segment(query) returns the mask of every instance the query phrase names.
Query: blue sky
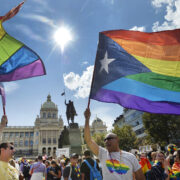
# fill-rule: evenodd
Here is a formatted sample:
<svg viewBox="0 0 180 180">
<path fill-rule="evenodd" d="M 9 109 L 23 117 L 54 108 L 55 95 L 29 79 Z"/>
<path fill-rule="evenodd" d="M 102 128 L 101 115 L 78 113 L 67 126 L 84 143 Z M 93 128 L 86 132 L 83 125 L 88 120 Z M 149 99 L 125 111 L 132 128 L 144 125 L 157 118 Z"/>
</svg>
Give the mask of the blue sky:
<svg viewBox="0 0 180 180">
<path fill-rule="evenodd" d="M 49 92 L 53 101 L 58 105 L 59 113 L 62 117 L 66 125 L 67 123 L 65 113 L 64 97 L 60 95 L 65 87 L 67 100 L 73 100 L 78 115 L 75 119 L 80 125 L 84 125 L 84 120 L 83 113 L 87 106 L 92 75 L 98 40 L 98 33 L 105 30 L 122 29 L 129 29 L 147 32 L 180 28 L 180 22 L 180 0 L 89 0 L 66 0 L 62 1 L 58 0 L 27 0 L 18 14 L 10 20 L 4 23 L 4 27 L 9 34 L 22 42 L 38 53 L 42 59 L 46 67 L 47 75 L 19 81 L 4 83 L 6 92 L 6 110 L 8 118 L 8 126 L 30 126 L 34 125 L 34 121 L 40 110 L 41 104 L 45 102 Z M 114 119 L 122 113 L 122 107 L 116 104 L 103 103 L 92 100 L 90 107 L 92 114 L 91 122 L 97 116 L 103 120 L 110 130 Z M 56 43 L 53 37 L 56 30 L 61 26 L 65 26 L 70 29 L 73 36 L 73 41 L 71 41 L 62 53 L 59 46 Z M 22 1 L 19 0 L 0 0 L 0 15 L 3 15 Z M 0 113 L 3 114 L 2 108 Z"/>
</svg>

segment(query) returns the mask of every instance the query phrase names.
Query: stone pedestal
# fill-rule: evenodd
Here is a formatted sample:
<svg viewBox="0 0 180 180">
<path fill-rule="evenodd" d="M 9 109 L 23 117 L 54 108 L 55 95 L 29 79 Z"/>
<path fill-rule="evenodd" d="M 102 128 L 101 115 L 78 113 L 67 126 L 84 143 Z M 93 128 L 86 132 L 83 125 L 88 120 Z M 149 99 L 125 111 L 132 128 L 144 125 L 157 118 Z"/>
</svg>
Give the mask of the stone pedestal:
<svg viewBox="0 0 180 180">
<path fill-rule="evenodd" d="M 79 154 L 79 156 L 82 152 L 82 146 L 81 133 L 79 128 L 78 123 L 70 123 L 69 127 L 67 128 L 65 127 L 60 136 L 59 143 L 58 147 L 60 148 L 64 148 L 68 146 L 70 147 L 70 154 L 75 153 Z"/>
<path fill-rule="evenodd" d="M 69 131 L 69 140 L 71 148 L 70 152 L 71 154 L 74 153 L 81 154 L 82 148 L 81 133 L 77 123 L 74 123 L 72 126 L 70 123 L 70 128 L 68 129 Z"/>
</svg>

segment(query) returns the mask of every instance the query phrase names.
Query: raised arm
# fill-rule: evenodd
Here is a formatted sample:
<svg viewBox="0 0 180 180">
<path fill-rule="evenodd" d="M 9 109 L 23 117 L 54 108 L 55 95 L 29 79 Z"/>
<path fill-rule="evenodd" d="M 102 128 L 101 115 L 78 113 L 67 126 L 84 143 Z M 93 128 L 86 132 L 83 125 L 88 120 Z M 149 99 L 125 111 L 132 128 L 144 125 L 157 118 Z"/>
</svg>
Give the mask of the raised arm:
<svg viewBox="0 0 180 180">
<path fill-rule="evenodd" d="M 90 132 L 89 121 L 91 115 L 90 110 L 91 109 L 86 109 L 86 111 L 84 113 L 85 118 L 85 122 L 84 137 L 86 142 L 89 147 L 93 153 L 97 156 L 98 156 L 99 152 L 99 147 L 94 140 L 92 140 Z"/>
</svg>

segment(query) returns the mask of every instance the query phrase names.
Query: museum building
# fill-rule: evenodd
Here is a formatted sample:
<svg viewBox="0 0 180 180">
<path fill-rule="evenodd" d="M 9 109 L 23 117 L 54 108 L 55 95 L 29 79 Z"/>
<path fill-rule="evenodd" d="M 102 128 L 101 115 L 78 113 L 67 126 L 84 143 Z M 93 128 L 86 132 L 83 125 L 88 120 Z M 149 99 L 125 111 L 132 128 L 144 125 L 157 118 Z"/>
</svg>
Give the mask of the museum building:
<svg viewBox="0 0 180 180">
<path fill-rule="evenodd" d="M 60 115 L 58 118 L 58 110 L 57 105 L 53 102 L 51 101 L 51 97 L 49 94 L 47 97 L 47 101 L 42 104 L 40 110 L 40 115 L 37 115 L 37 117 L 35 121 L 34 126 L 8 126 L 3 129 L 1 137 L 1 142 L 13 142 L 16 150 L 15 155 L 16 157 L 20 156 L 33 157 L 39 155 L 55 156 L 56 155 L 56 151 L 58 147 L 58 140 L 62 131 L 64 127 L 64 122 Z M 103 132 L 107 133 L 107 128 L 103 122 L 103 121 L 97 118 L 93 121 L 91 128 L 90 126 L 91 132 L 92 134 L 96 132 L 102 133 Z"/>
</svg>

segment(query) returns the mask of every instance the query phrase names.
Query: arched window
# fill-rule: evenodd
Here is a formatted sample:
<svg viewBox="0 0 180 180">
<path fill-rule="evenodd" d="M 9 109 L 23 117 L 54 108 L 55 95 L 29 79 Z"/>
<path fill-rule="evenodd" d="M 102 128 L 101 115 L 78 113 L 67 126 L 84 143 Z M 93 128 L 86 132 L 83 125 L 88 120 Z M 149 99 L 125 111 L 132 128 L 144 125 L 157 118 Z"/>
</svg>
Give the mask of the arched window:
<svg viewBox="0 0 180 180">
<path fill-rule="evenodd" d="M 46 113 L 43 113 L 43 118 L 46 118 Z"/>
<path fill-rule="evenodd" d="M 48 150 L 48 156 L 51 155 L 51 147 L 49 147 Z"/>
<path fill-rule="evenodd" d="M 53 114 L 53 118 L 56 118 L 56 114 L 54 112 Z"/>
<path fill-rule="evenodd" d="M 46 148 L 44 148 L 46 147 L 42 148 L 42 153 L 43 155 L 46 154 Z"/>
<path fill-rule="evenodd" d="M 51 113 L 49 111 L 48 116 L 49 119 L 51 117 Z"/>
</svg>

